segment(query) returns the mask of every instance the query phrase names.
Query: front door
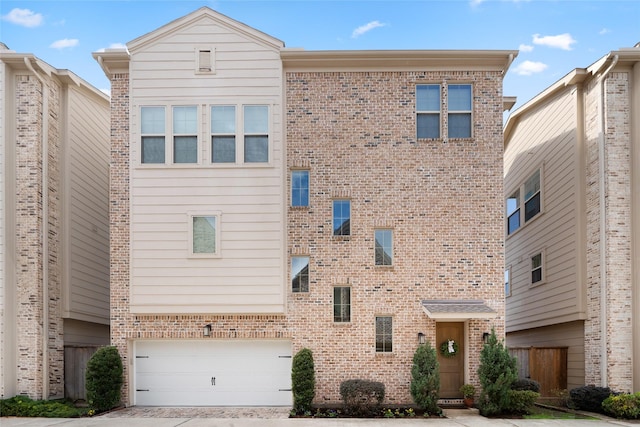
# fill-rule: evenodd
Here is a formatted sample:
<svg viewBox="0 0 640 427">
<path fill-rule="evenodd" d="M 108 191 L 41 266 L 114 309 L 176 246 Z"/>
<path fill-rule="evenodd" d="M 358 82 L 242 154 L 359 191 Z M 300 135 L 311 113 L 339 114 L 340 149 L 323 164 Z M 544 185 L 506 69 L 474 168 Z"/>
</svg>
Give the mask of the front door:
<svg viewBox="0 0 640 427">
<path fill-rule="evenodd" d="M 440 398 L 448 399 L 453 398 L 462 398 L 459 388 L 464 384 L 464 365 L 465 355 L 464 326 L 464 322 L 438 322 L 436 325 L 436 348 L 438 355 L 438 361 L 440 365 Z M 448 348 L 447 342 L 452 339 L 455 343 L 456 351 L 454 355 L 443 355 L 440 347 L 444 345 Z"/>
</svg>

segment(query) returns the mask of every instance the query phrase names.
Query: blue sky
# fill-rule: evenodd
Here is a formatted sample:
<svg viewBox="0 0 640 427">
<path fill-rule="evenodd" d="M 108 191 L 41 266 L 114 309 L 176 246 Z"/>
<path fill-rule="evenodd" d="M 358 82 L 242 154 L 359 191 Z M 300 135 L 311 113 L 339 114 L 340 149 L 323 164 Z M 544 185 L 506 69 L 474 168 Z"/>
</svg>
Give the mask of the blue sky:
<svg viewBox="0 0 640 427">
<path fill-rule="evenodd" d="M 131 0 L 20 1 L 2 0 L 0 4 L 0 40 L 16 52 L 34 54 L 56 68 L 69 69 L 99 89 L 109 90 L 109 82 L 90 53 L 101 49 L 120 46 L 203 6 L 209 7 L 283 41 L 287 47 L 302 47 L 308 50 L 410 49 L 494 49 L 521 50 L 504 80 L 504 94 L 518 97 L 518 107 L 575 68 L 588 66 L 610 51 L 633 46 L 640 41 L 640 0 L 509 0 L 317 1 L 310 0 L 262 1 L 234 0 L 193 1 Z"/>
</svg>

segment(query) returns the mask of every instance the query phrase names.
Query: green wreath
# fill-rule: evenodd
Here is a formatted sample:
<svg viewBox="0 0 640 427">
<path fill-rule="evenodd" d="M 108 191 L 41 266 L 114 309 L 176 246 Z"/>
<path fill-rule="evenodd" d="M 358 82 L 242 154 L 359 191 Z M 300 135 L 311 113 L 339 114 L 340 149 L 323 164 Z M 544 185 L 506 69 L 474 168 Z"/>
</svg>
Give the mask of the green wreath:
<svg viewBox="0 0 640 427">
<path fill-rule="evenodd" d="M 440 352 L 443 356 L 448 358 L 453 357 L 458 353 L 459 347 L 457 343 L 453 340 L 445 340 L 440 346 Z M 453 352 L 449 352 L 449 341 L 452 341 L 452 346 Z"/>
</svg>

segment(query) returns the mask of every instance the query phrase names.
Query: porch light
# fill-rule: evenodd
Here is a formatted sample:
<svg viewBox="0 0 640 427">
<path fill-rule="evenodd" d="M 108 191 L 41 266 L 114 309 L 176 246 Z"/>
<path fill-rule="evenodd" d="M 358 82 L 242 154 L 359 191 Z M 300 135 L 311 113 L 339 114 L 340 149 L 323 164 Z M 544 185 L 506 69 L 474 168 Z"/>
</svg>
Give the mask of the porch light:
<svg viewBox="0 0 640 427">
<path fill-rule="evenodd" d="M 426 340 L 425 338 L 425 334 L 421 332 L 419 332 L 418 335 L 418 343 L 421 345 L 425 344 Z"/>
<path fill-rule="evenodd" d="M 203 334 L 205 337 L 209 337 L 211 335 L 212 325 L 210 324 L 208 324 L 203 327 Z"/>
<path fill-rule="evenodd" d="M 490 334 L 488 332 L 484 332 L 482 336 L 482 340 L 485 345 L 488 341 Z"/>
</svg>

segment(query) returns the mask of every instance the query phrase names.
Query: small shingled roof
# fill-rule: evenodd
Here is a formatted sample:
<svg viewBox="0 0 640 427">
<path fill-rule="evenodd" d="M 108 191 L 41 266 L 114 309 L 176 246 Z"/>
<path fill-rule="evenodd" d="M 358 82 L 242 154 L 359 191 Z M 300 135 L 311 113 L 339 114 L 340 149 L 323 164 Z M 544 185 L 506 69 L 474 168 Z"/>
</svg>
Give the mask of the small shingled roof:
<svg viewBox="0 0 640 427">
<path fill-rule="evenodd" d="M 487 305 L 481 300 L 423 300 L 422 305 L 425 312 L 431 319 L 480 319 L 493 318 L 497 316 L 497 312 Z"/>
</svg>

